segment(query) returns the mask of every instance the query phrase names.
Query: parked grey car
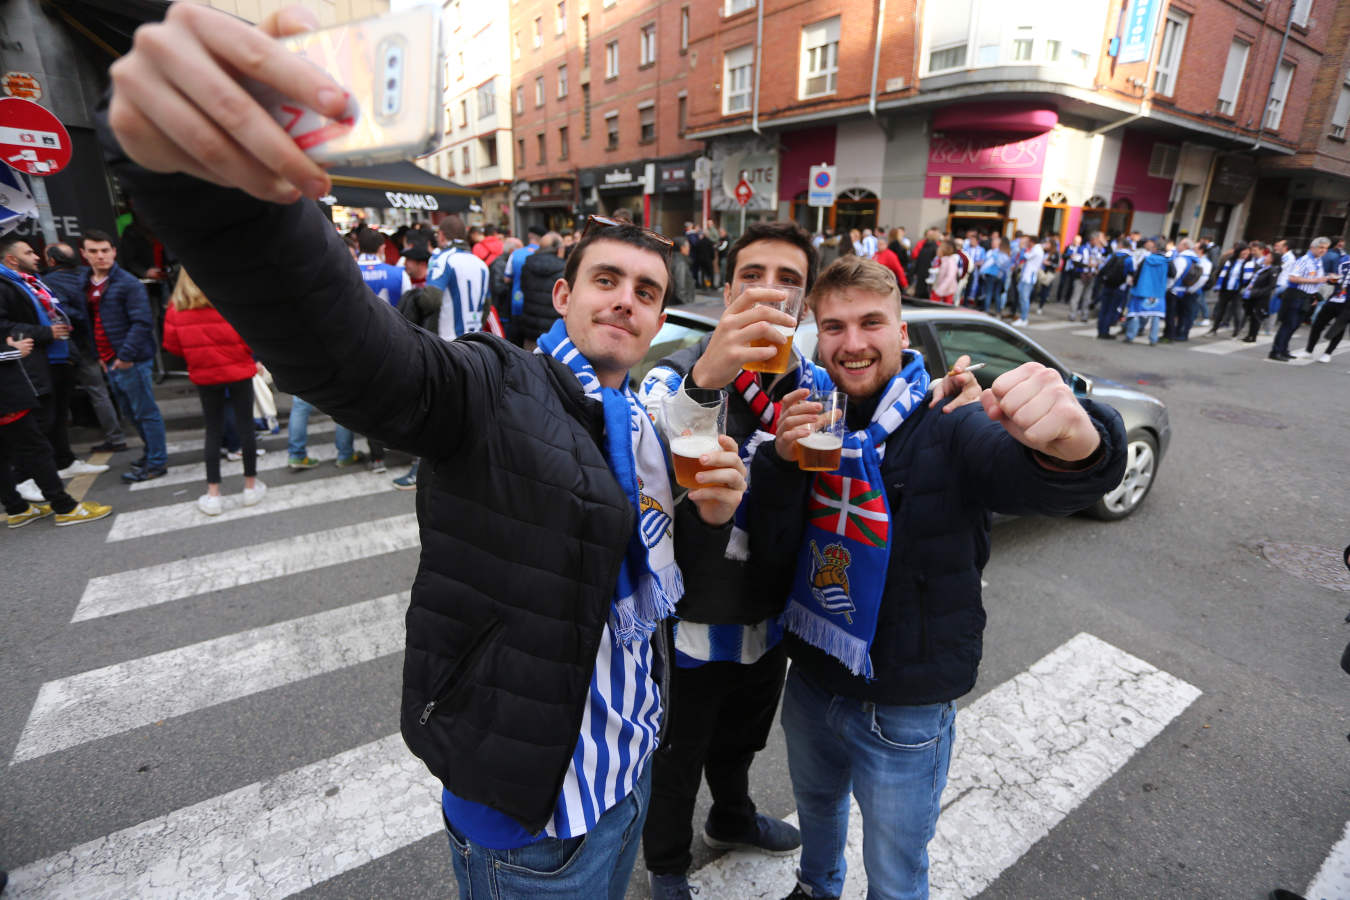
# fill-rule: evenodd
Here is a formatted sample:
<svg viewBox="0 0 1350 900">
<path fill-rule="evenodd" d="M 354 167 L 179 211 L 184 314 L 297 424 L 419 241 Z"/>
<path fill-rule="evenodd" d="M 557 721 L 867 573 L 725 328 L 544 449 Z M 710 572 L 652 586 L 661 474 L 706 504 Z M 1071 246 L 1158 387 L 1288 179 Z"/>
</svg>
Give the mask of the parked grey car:
<svg viewBox="0 0 1350 900">
<path fill-rule="evenodd" d="M 1154 397 L 1121 384 L 1075 373 L 1025 333 L 979 312 L 929 305 L 906 299 L 904 314 L 912 347 L 922 353 L 931 377 L 941 377 L 962 353 L 987 365 L 975 374 L 982 387 L 987 387 L 1000 375 L 1030 360 L 1057 370 L 1077 395 L 1108 404 L 1120 412 L 1129 442 L 1127 466 L 1121 483 L 1087 511 L 1103 520 L 1120 520 L 1135 511 L 1150 491 L 1172 435 L 1166 405 Z M 634 388 L 657 361 L 696 342 L 713 329 L 724 308 L 720 301 L 700 301 L 694 304 L 670 307 L 666 323 L 653 342 L 648 355 L 631 374 Z M 797 329 L 796 344 L 809 357 L 815 356 L 816 326 L 810 318 Z"/>
</svg>

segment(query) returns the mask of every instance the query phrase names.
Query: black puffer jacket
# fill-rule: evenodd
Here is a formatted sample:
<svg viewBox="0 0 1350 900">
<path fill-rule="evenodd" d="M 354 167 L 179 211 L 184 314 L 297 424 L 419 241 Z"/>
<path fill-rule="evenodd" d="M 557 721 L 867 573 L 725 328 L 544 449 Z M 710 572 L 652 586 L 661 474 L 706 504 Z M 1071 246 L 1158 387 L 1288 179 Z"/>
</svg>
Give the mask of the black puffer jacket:
<svg viewBox="0 0 1350 900">
<path fill-rule="evenodd" d="M 601 453 L 603 408 L 585 396 L 571 370 L 546 355 L 530 354 L 483 333 L 448 342 L 414 326 L 368 291 L 343 242 L 313 202 L 276 206 L 190 178 L 147 173 L 110 151 L 110 161 L 144 218 L 165 240 L 286 391 L 299 394 L 348 427 L 424 459 L 416 499 L 422 550 L 408 615 L 401 721 L 405 741 L 454 795 L 499 810 L 534 833 L 550 818 L 574 749 L 600 637 L 636 515 Z M 263 248 L 246 268 L 222 248 L 242 244 Z M 696 514 L 676 515 L 677 559 L 681 558 L 681 534 L 701 526 Z M 657 629 L 657 669 L 664 672 L 664 630 Z"/>
<path fill-rule="evenodd" d="M 871 655 L 876 677 L 870 682 L 852 674 L 841 662 L 790 634 L 786 639 L 793 665 L 821 687 L 835 694 L 888 705 L 922 705 L 954 700 L 973 689 L 981 656 L 985 616 L 981 596 L 981 573 L 989 558 L 991 513 L 1065 515 L 1087 507 L 1119 483 L 1124 471 L 1127 444 L 1120 416 L 1114 409 L 1082 400 L 1105 444 L 1105 454 L 1089 471 L 1063 474 L 1045 469 L 998 424 L 989 419 L 980 405 L 972 403 L 946 415 L 922 402 L 887 442 L 881 469 L 892 521 L 891 552 Z M 772 444 L 761 445 L 752 466 L 751 551 L 756 562 L 776 562 L 771 571 L 786 572 L 787 580 L 777 586 L 786 595 L 802 537 L 810 476 L 777 456 Z"/>
<path fill-rule="evenodd" d="M 52 391 L 51 371 L 45 348 L 55 340 L 51 327 L 42 325 L 32 299 L 23 289 L 7 278 L 0 278 L 0 349 L 13 349 L 3 342 L 3 338 L 8 335 L 32 337 L 34 341 L 34 350 L 20 362 L 27 375 L 32 387 L 40 397 Z"/>
<path fill-rule="evenodd" d="M 553 253 L 538 251 L 526 258 L 521 270 L 521 289 L 524 297 L 523 308 L 518 322 L 521 340 L 535 340 L 549 329 L 559 316 L 553 306 L 552 295 L 554 284 L 563 275 L 565 261 Z"/>
</svg>

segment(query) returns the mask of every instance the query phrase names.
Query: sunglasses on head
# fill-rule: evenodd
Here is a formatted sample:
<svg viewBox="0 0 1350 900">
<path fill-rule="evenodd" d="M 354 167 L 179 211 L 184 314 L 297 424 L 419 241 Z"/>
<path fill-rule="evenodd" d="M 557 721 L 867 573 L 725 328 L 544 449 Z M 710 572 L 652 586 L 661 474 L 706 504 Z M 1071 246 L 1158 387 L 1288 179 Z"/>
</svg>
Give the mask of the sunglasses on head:
<svg viewBox="0 0 1350 900">
<path fill-rule="evenodd" d="M 589 215 L 582 231 L 582 239 L 584 239 L 595 229 L 610 227 L 625 227 L 636 228 L 645 236 L 669 249 L 673 247 L 673 240 L 656 232 L 636 225 L 629 221 L 624 221 L 598 215 Z"/>
</svg>

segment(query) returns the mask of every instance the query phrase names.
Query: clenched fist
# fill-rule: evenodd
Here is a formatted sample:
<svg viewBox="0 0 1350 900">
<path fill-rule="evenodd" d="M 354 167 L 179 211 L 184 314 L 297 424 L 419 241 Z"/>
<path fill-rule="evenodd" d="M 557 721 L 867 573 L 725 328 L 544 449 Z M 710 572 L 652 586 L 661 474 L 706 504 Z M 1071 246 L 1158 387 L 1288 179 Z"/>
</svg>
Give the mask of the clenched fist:
<svg viewBox="0 0 1350 900">
<path fill-rule="evenodd" d="M 1046 456 L 1066 462 L 1077 462 L 1092 455 L 1100 443 L 1100 435 L 1090 418 L 1059 373 L 1038 363 L 1029 362 L 1000 376 L 981 396 L 981 402 L 990 419 L 999 422 L 1020 443 Z"/>
</svg>

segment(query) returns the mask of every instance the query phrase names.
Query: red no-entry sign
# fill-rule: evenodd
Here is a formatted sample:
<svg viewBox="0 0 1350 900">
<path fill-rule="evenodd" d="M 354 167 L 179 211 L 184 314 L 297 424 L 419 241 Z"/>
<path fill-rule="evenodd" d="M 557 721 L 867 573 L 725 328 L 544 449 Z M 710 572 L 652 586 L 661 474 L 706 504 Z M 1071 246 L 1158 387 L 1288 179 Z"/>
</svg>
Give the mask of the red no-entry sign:
<svg viewBox="0 0 1350 900">
<path fill-rule="evenodd" d="M 744 207 L 748 204 L 753 194 L 753 190 L 747 180 L 742 178 L 737 185 L 735 189 L 735 198 L 740 206 Z"/>
<path fill-rule="evenodd" d="M 31 175 L 46 176 L 55 174 L 63 169 L 71 160 L 72 148 L 69 134 L 54 114 L 37 103 L 13 97 L 0 99 L 0 159 L 13 168 Z"/>
</svg>

